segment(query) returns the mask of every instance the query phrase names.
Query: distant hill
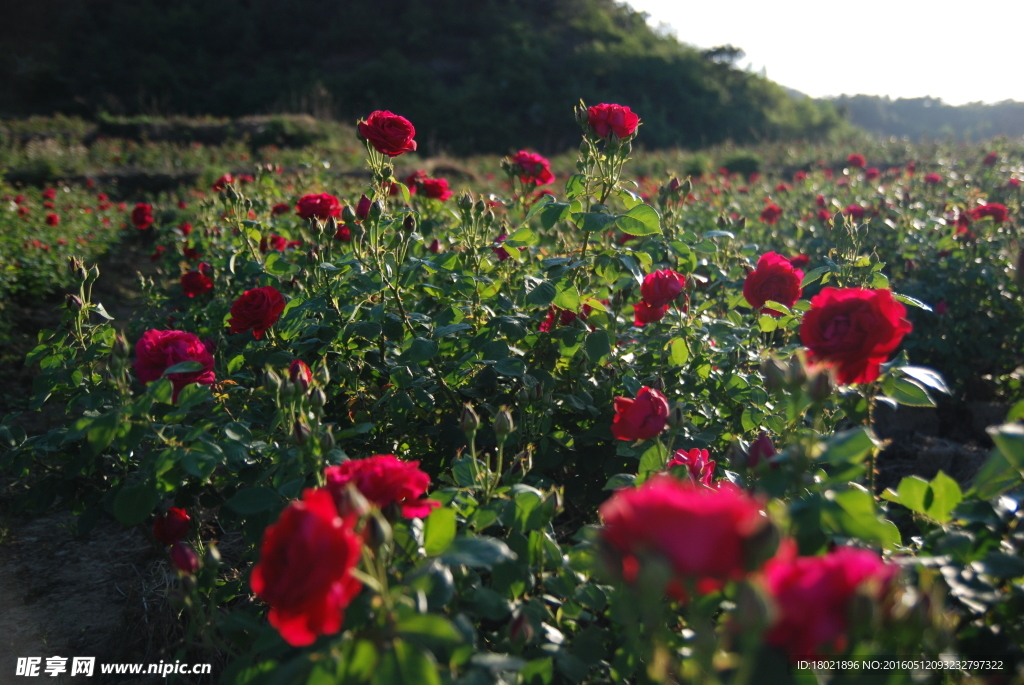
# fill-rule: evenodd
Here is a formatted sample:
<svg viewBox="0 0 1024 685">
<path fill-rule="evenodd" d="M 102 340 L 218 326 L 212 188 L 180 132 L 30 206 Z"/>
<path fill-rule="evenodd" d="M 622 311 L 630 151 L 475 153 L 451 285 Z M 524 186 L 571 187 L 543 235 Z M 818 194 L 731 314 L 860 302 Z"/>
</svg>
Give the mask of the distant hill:
<svg viewBox="0 0 1024 685">
<path fill-rule="evenodd" d="M 999 135 L 1017 137 L 1024 135 L 1024 102 L 1006 101 L 990 105 L 975 103 L 958 106 L 947 105 L 937 98 L 891 99 L 887 97 L 857 95 L 836 97 L 831 101 L 851 123 L 870 132 L 886 136 L 908 137 L 914 140 L 926 138 L 950 138 L 978 140 Z"/>
<path fill-rule="evenodd" d="M 425 152 L 506 152 L 526 145 L 547 151 L 565 150 L 579 139 L 571 109 L 578 100 L 617 102 L 631 106 L 644 119 L 641 140 L 646 147 L 687 146 L 791 137 L 822 137 L 843 123 L 829 103 L 791 99 L 780 85 L 735 67 L 736 48 L 727 47 L 703 52 L 649 28 L 643 15 L 610 0 L 170 0 L 0 0 L 0 115 L 37 113 L 239 115 L 287 111 L 327 115 L 350 121 L 379 107 L 410 117 Z"/>
</svg>

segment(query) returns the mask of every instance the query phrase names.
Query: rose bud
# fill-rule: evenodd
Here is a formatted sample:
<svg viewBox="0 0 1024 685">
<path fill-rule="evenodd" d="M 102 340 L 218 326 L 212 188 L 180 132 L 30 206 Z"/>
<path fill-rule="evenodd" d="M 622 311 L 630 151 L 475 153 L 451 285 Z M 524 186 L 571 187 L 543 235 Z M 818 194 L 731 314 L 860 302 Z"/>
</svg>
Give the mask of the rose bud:
<svg viewBox="0 0 1024 685">
<path fill-rule="evenodd" d="M 754 442 L 750 445 L 747 458 L 747 467 L 754 468 L 763 461 L 766 461 L 776 454 L 777 452 L 773 443 L 769 436 L 763 430 Z"/>
<path fill-rule="evenodd" d="M 512 417 L 507 408 L 502 407 L 495 419 L 493 425 L 493 429 L 498 441 L 499 445 L 504 443 L 506 439 L 514 430 L 514 425 Z"/>
<path fill-rule="evenodd" d="M 360 491 L 354 482 L 350 482 L 343 486 L 330 489 L 340 516 L 346 518 L 351 515 L 357 518 L 361 518 L 369 513 L 372 508 L 370 502 Z"/>
<path fill-rule="evenodd" d="M 403 221 L 403 230 L 408 233 L 410 233 L 416 229 L 416 223 L 414 217 L 411 215 L 407 215 Z"/>
<path fill-rule="evenodd" d="M 385 545 L 390 545 L 392 538 L 392 528 L 384 516 L 378 512 L 374 512 L 367 520 L 364 532 L 364 538 L 368 547 L 374 550 L 378 550 Z"/>
<path fill-rule="evenodd" d="M 73 311 L 80 311 L 84 308 L 84 304 L 82 300 L 76 295 L 67 295 L 67 307 Z"/>
<path fill-rule="evenodd" d="M 193 548 L 186 543 L 181 542 L 177 542 L 170 548 L 170 558 L 173 564 L 180 572 L 191 575 L 195 574 L 199 568 L 199 557 Z"/>
<path fill-rule="evenodd" d="M 273 370 L 268 368 L 264 375 L 264 386 L 269 390 L 275 393 L 281 389 L 282 385 L 281 378 Z"/>
<path fill-rule="evenodd" d="M 307 391 L 312 380 L 312 373 L 309 367 L 302 360 L 296 359 L 290 363 L 288 373 L 290 381 L 300 387 L 304 393 Z"/>
<path fill-rule="evenodd" d="M 371 201 L 365 194 L 361 196 L 355 211 L 355 216 L 360 220 L 365 220 L 369 215 L 371 207 Z"/>
<path fill-rule="evenodd" d="M 471 437 L 477 432 L 480 424 L 479 418 L 470 404 L 465 404 L 460 421 L 460 427 L 464 433 Z"/>
<path fill-rule="evenodd" d="M 325 387 L 329 384 L 331 378 L 329 370 L 325 359 L 321 359 L 316 365 L 316 369 L 314 373 L 315 379 L 320 386 Z"/>
<path fill-rule="evenodd" d="M 158 516 L 153 527 L 153 536 L 164 545 L 171 545 L 180 541 L 186 536 L 190 528 L 191 518 L 183 508 L 172 507 L 163 515 Z"/>
</svg>

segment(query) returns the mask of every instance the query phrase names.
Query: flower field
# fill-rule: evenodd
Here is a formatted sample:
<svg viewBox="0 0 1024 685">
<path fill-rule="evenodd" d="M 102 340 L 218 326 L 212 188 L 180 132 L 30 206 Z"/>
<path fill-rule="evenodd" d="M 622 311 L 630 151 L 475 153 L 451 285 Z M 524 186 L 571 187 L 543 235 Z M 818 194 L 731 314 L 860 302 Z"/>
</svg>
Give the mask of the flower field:
<svg viewBox="0 0 1024 685">
<path fill-rule="evenodd" d="M 1021 232 L 1024 144 L 999 140 L 979 146 L 921 145 L 859 139 L 829 145 L 777 144 L 694 153 L 643 151 L 643 110 L 581 103 L 574 113 L 581 130 L 579 153 L 549 160 L 536 152 L 428 164 L 418 156 L 415 123 L 388 111 L 371 112 L 356 127 L 359 154 L 336 146 L 333 167 L 321 149 L 249 151 L 219 167 L 224 151 L 191 152 L 201 180 L 166 192 L 111 197 L 99 186 L 5 187 L 0 224 L 0 303 L 69 289 L 52 326 L 39 332 L 26 361 L 35 374 L 30 394 L 0 424 L 5 511 L 28 517 L 60 505 L 76 514 L 79 536 L 107 517 L 142 531 L 174 581 L 163 600 L 173 606 L 182 659 L 215 663 L 213 681 L 236 684 L 733 683 L 1024 683 L 1024 236 Z M 954 438 L 978 401 L 1002 409 L 969 437 L 985 455 L 973 468 L 954 462 L 928 473 L 888 466 L 893 440 L 880 429 L 881 417 L 932 416 Z M 94 292 L 101 255 L 131 243 L 150 255 L 133 319 L 113 321 Z M 801 660 L 883 663 L 877 672 L 838 669 L 816 675 Z M 64 417 L 46 431 L 25 420 L 42 410 Z"/>
</svg>

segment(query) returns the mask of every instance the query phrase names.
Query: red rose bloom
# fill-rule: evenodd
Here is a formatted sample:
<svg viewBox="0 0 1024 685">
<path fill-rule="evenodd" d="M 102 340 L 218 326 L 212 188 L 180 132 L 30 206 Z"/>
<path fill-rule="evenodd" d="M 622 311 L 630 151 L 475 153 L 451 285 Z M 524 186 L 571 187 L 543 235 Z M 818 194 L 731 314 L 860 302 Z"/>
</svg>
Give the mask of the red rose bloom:
<svg viewBox="0 0 1024 685">
<path fill-rule="evenodd" d="M 682 292 L 686 283 L 686 277 L 672 270 L 667 269 L 656 271 L 645 276 L 640 288 L 642 300 L 648 305 L 655 308 L 666 306 L 675 301 Z"/>
<path fill-rule="evenodd" d="M 512 164 L 518 168 L 518 174 L 522 183 L 532 183 L 536 185 L 546 185 L 554 182 L 555 178 L 550 169 L 550 161 L 538 154 L 522 150 L 511 157 Z"/>
<path fill-rule="evenodd" d="M 998 162 L 999 156 L 997 152 L 994 151 L 987 154 L 983 160 L 982 164 L 989 167 L 993 166 Z"/>
<path fill-rule="evenodd" d="M 131 214 L 131 220 L 137 229 L 144 230 L 152 226 L 154 222 L 153 210 L 151 205 L 144 203 L 138 203 L 133 210 Z"/>
<path fill-rule="evenodd" d="M 761 212 L 760 217 L 761 222 L 770 225 L 774 225 L 782 215 L 782 209 L 777 205 L 773 203 L 769 203 Z"/>
<path fill-rule="evenodd" d="M 657 307 L 652 306 L 643 301 L 633 305 L 634 313 L 634 326 L 641 327 L 649 323 L 653 323 L 663 319 L 668 310 L 668 305 Z"/>
<path fill-rule="evenodd" d="M 807 177 L 807 172 L 802 170 L 798 170 L 800 171 L 795 172 L 793 180 L 794 180 L 794 183 L 798 183 L 806 181 Z"/>
<path fill-rule="evenodd" d="M 638 488 L 624 488 L 615 492 L 598 510 L 604 525 L 601 531 L 602 540 L 633 567 L 646 556 L 657 555 L 669 562 L 678 578 L 705 581 L 712 588 L 723 581 L 742 579 L 752 564 L 749 541 L 769 525 L 768 519 L 762 515 L 761 504 L 730 483 L 723 483 L 717 488 L 707 488 L 666 475 L 656 475 Z"/>
<path fill-rule="evenodd" d="M 839 384 L 871 383 L 878 377 L 880 364 L 886 361 L 912 327 L 906 316 L 905 307 L 894 299 L 890 291 L 853 288 L 841 289 L 826 287 L 811 300 L 811 309 L 805 314 L 800 330 L 801 341 L 809 349 L 811 361 L 825 364 L 834 368 Z"/>
<path fill-rule="evenodd" d="M 800 254 L 789 259 L 790 264 L 797 269 L 801 269 L 809 264 L 810 258 L 808 255 Z"/>
<path fill-rule="evenodd" d="M 430 476 L 418 468 L 419 461 L 403 461 L 392 455 L 376 455 L 363 459 L 351 459 L 337 466 L 328 467 L 325 471 L 326 487 L 338 497 L 348 483 L 352 483 L 365 498 L 381 509 L 385 509 L 394 503 L 400 507 L 402 516 L 409 518 L 421 518 L 427 516 L 440 502 L 423 497 L 430 484 Z"/>
<path fill-rule="evenodd" d="M 613 133 L 620 139 L 627 138 L 633 134 L 639 124 L 639 117 L 628 108 L 617 104 L 609 104 L 606 103 L 588 107 L 588 123 L 590 128 L 599 138 L 606 139 Z"/>
<path fill-rule="evenodd" d="M 180 282 L 184 294 L 190 298 L 207 293 L 213 290 L 214 286 L 212 279 L 203 272 L 205 264 L 200 264 L 198 270 L 186 272 L 181 278 Z"/>
<path fill-rule="evenodd" d="M 162 256 L 166 250 L 166 247 L 163 245 L 156 245 L 154 252 L 150 257 L 151 262 L 157 262 Z"/>
<path fill-rule="evenodd" d="M 226 173 L 216 180 L 212 186 L 212 190 L 215 192 L 219 192 L 225 189 L 229 185 L 233 184 L 235 181 L 234 177 L 229 173 Z"/>
<path fill-rule="evenodd" d="M 296 206 L 296 211 L 300 217 L 307 220 L 315 218 L 325 222 L 331 217 L 336 217 L 340 215 L 341 211 L 341 206 L 337 197 L 325 193 L 319 194 L 308 194 L 300 198 Z"/>
<path fill-rule="evenodd" d="M 744 282 L 743 293 L 749 304 L 756 309 L 761 309 L 767 300 L 771 300 L 791 308 L 802 294 L 801 284 L 804 274 L 800 269 L 795 268 L 790 261 L 773 251 L 760 256 L 756 269 L 748 274 Z M 765 312 L 777 317 L 782 313 L 768 308 Z"/>
<path fill-rule="evenodd" d="M 190 384 L 210 385 L 215 382 L 214 360 L 204 343 L 191 333 L 180 331 L 147 330 L 137 344 L 135 350 L 137 358 L 133 365 L 136 375 L 141 382 L 147 383 L 159 380 L 163 375 L 165 370 L 177 364 L 188 361 L 197 361 L 203 367 L 197 371 L 172 373 L 168 376 L 173 386 L 172 401 L 176 402 L 181 389 Z"/>
<path fill-rule="evenodd" d="M 769 459 L 774 456 L 777 452 L 771 439 L 763 430 L 750 446 L 748 451 L 747 466 L 750 468 L 754 468 L 760 463 Z"/>
<path fill-rule="evenodd" d="M 504 261 L 511 256 L 507 249 L 501 245 L 507 239 L 507 235 L 503 234 L 494 240 L 497 245 L 492 245 L 491 248 L 494 253 L 497 257 L 499 261 Z"/>
<path fill-rule="evenodd" d="M 192 225 L 188 222 L 184 222 L 176 228 L 181 232 L 183 236 L 188 237 L 193 229 Z"/>
<path fill-rule="evenodd" d="M 163 515 L 158 516 L 153 528 L 153 535 L 158 541 L 167 546 L 171 545 L 183 539 L 189 530 L 191 519 L 184 508 L 172 507 Z"/>
<path fill-rule="evenodd" d="M 290 364 L 288 370 L 289 380 L 299 386 L 304 392 L 308 390 L 309 386 L 312 381 L 312 373 L 309 366 L 304 362 L 298 359 L 294 359 Z"/>
<path fill-rule="evenodd" d="M 270 250 L 281 252 L 285 251 L 289 245 L 289 241 L 285 237 L 274 234 L 269 235 L 271 236 L 261 238 L 259 248 L 260 252 L 264 254 Z"/>
<path fill-rule="evenodd" d="M 334 237 L 335 240 L 339 240 L 345 242 L 350 242 L 352 239 L 351 230 L 348 226 L 340 225 Z"/>
<path fill-rule="evenodd" d="M 991 218 L 996 223 L 1001 223 L 1007 220 L 1008 216 L 1008 211 L 1005 205 L 998 203 L 990 203 L 973 208 L 970 213 L 970 219 L 977 220 L 987 217 Z"/>
<path fill-rule="evenodd" d="M 872 167 L 865 170 L 865 178 L 868 180 L 874 180 L 880 177 L 880 172 L 876 167 Z"/>
<path fill-rule="evenodd" d="M 286 203 L 276 203 L 272 208 L 271 211 L 272 216 L 277 216 L 287 214 L 290 210 L 290 206 Z"/>
<path fill-rule="evenodd" d="M 231 305 L 229 324 L 231 333 L 235 334 L 251 330 L 255 339 L 259 340 L 267 330 L 278 320 L 286 305 L 285 299 L 277 289 L 272 286 L 266 286 L 246 291 Z"/>
<path fill-rule="evenodd" d="M 170 553 L 170 558 L 174 566 L 183 573 L 191 575 L 195 574 L 199 569 L 199 559 L 197 554 L 191 546 L 183 542 L 176 542 L 171 546 Z"/>
<path fill-rule="evenodd" d="M 421 187 L 424 195 L 429 198 L 444 201 L 450 198 L 453 194 L 449 187 L 448 181 L 444 179 L 436 179 L 428 178 L 421 181 Z"/>
<path fill-rule="evenodd" d="M 411 122 L 401 116 L 394 114 L 389 111 L 375 111 L 364 121 L 359 123 L 357 127 L 360 135 L 368 141 L 378 151 L 390 157 L 395 157 L 406 152 L 411 152 L 417 150 L 417 143 L 413 139 L 415 135 L 415 129 Z"/>
<path fill-rule="evenodd" d="M 866 159 L 862 154 L 854 153 L 849 155 L 847 159 L 847 163 L 852 167 L 857 168 L 863 168 L 866 164 Z"/>
<path fill-rule="evenodd" d="M 931 185 L 936 185 L 942 182 L 942 176 L 936 173 L 930 173 L 925 175 L 924 180 L 926 184 Z"/>
<path fill-rule="evenodd" d="M 249 583 L 256 595 L 270 606 L 268 620 L 291 646 L 305 646 L 313 643 L 319 635 L 335 634 L 343 624 L 343 611 L 361 589 L 361 583 L 350 574 L 360 560 L 362 540 L 353 530 L 353 520 L 340 517 L 333 498 L 326 489 L 306 489 L 301 500 L 293 501 L 282 513 L 277 522 L 266 529 L 261 545 L 259 563 L 253 568 Z"/>
<path fill-rule="evenodd" d="M 677 467 L 685 467 L 687 475 L 692 482 L 711 487 L 716 465 L 715 460 L 710 460 L 708 450 L 695 448 L 688 451 L 684 450 L 677 450 L 666 466 L 667 470 L 671 471 Z"/>
<path fill-rule="evenodd" d="M 639 391 L 636 398 L 616 397 L 614 401 L 615 415 L 610 429 L 615 439 L 633 441 L 651 438 L 661 433 L 665 426 L 669 412 L 668 400 L 660 391 L 644 386 Z"/>
<path fill-rule="evenodd" d="M 45 220 L 46 224 L 52 227 L 59 225 L 60 219 L 58 215 L 54 213 L 48 213 Z"/>
<path fill-rule="evenodd" d="M 852 217 L 857 220 L 860 220 L 864 218 L 866 212 L 865 208 L 859 205 L 853 204 L 846 207 L 843 211 L 844 214 Z"/>
<path fill-rule="evenodd" d="M 56 190 L 53 188 L 48 188 L 43 191 L 42 196 L 45 200 L 51 200 L 55 199 L 56 195 Z"/>
<path fill-rule="evenodd" d="M 764 583 L 777 609 L 777 616 L 766 637 L 768 643 L 782 649 L 793 659 L 821 653 L 823 649 L 844 650 L 848 619 L 855 594 L 862 588 L 876 601 L 884 595 L 898 571 L 897 567 L 885 564 L 875 552 L 847 547 L 839 547 L 825 556 L 797 557 L 795 544 L 788 540 L 783 542 L 777 555 L 765 565 L 763 573 Z"/>
</svg>

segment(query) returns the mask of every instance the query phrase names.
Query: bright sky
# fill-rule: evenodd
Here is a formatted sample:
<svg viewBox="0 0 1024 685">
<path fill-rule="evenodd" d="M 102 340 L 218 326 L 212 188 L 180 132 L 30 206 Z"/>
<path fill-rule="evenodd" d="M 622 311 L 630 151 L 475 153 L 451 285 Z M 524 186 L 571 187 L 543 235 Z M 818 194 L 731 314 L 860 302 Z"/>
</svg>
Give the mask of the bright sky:
<svg viewBox="0 0 1024 685">
<path fill-rule="evenodd" d="M 951 0 L 853 0 L 849 2 L 830 0 L 732 0 L 728 2 L 672 0 L 628 0 L 633 9 L 650 14 L 650 25 L 667 24 L 681 41 L 705 48 L 732 43 L 747 54 L 737 65 L 759 71 L 764 67 L 770 79 L 815 97 L 845 94 L 887 95 L 894 97 L 938 96 L 951 105 L 975 101 L 994 102 L 1009 99 L 1024 101 L 1022 42 L 1018 34 L 1024 23 L 1024 0 L 972 0 L 964 3 Z"/>
</svg>

